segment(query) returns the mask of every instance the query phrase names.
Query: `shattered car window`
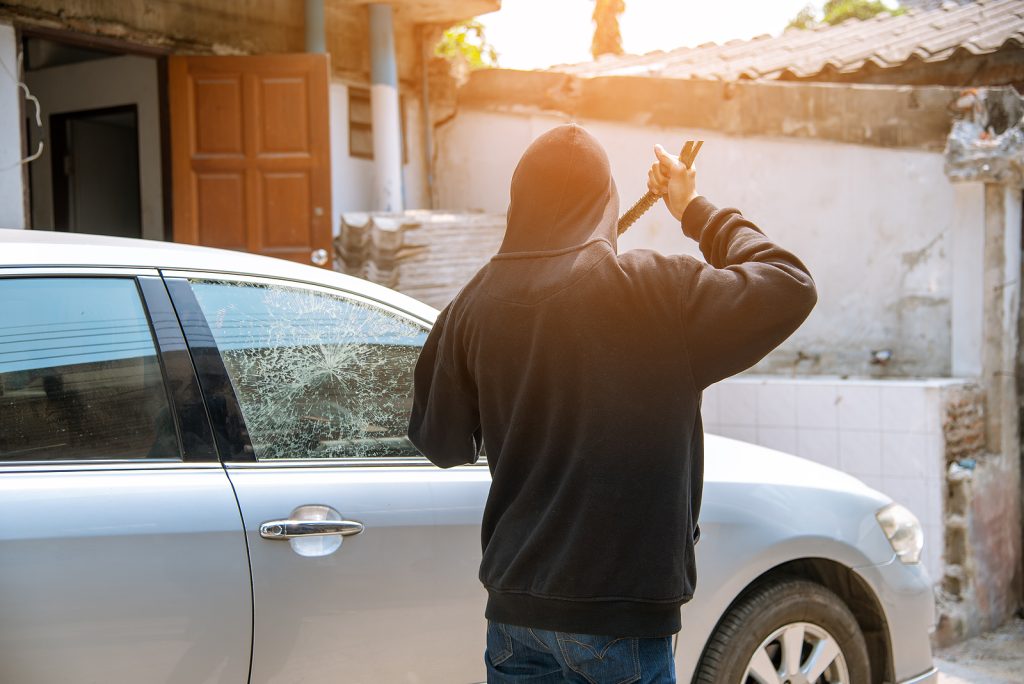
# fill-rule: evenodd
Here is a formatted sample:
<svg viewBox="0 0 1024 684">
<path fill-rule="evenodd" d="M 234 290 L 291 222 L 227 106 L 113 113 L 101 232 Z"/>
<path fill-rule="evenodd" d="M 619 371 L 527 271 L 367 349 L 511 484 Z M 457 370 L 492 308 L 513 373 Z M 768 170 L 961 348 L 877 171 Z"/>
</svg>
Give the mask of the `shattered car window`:
<svg viewBox="0 0 1024 684">
<path fill-rule="evenodd" d="M 406 435 L 412 400 L 413 368 L 426 337 L 426 328 L 372 305 L 321 292 L 286 286 L 231 282 L 193 281 L 192 287 L 215 338 L 238 398 L 258 460 L 294 458 L 419 457 Z"/>
</svg>

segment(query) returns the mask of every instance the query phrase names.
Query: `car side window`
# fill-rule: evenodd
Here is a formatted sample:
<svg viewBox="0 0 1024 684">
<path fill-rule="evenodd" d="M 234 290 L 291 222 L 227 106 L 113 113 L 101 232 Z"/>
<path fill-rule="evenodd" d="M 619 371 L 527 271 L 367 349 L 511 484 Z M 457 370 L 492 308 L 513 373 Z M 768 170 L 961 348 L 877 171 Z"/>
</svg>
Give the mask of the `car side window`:
<svg viewBox="0 0 1024 684">
<path fill-rule="evenodd" d="M 134 279 L 32 277 L 0 279 L 0 437 L 0 461 L 167 458 L 180 459 L 177 435 L 151 330 Z"/>
<path fill-rule="evenodd" d="M 419 457 L 406 435 L 412 402 L 413 368 L 427 334 L 425 327 L 382 308 L 344 296 L 293 286 L 192 280 L 192 288 L 212 332 L 233 386 L 258 460 L 320 458 Z"/>
</svg>

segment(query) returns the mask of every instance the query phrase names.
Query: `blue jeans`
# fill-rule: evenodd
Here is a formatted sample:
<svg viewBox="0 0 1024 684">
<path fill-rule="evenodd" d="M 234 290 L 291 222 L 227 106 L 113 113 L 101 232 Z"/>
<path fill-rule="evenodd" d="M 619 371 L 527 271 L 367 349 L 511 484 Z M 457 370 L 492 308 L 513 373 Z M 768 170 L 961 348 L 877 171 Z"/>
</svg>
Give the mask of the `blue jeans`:
<svg viewBox="0 0 1024 684">
<path fill-rule="evenodd" d="M 651 638 L 622 638 L 558 632 L 521 627 L 488 621 L 485 659 L 488 675 L 487 684 L 620 684 L 676 684 L 671 637 Z"/>
</svg>

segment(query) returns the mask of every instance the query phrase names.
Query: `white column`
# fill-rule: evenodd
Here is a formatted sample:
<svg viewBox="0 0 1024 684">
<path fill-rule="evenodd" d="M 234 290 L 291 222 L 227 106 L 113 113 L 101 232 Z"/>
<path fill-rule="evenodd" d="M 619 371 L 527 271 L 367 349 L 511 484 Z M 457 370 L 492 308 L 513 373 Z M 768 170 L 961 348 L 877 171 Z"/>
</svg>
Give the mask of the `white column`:
<svg viewBox="0 0 1024 684">
<path fill-rule="evenodd" d="M 17 83 L 14 79 L 18 77 L 17 60 L 17 41 L 13 27 L 4 23 L 0 27 L 0 59 L 4 63 L 0 73 L 0 228 L 26 228 L 23 168 L 20 162 L 23 152 L 20 104 L 21 94 Z M 35 111 L 32 102 L 26 102 L 26 116 L 34 117 Z"/>
<path fill-rule="evenodd" d="M 985 193 L 984 184 L 976 182 L 953 183 L 955 195 L 951 245 L 952 274 L 951 315 L 952 376 L 963 378 L 980 378 L 982 374 L 983 356 L 985 245 L 986 234 L 985 223 Z"/>
<path fill-rule="evenodd" d="M 399 212 L 404 210 L 402 182 L 402 148 L 396 58 L 391 6 L 386 4 L 370 4 L 369 8 L 372 68 L 371 101 L 375 171 L 374 188 L 375 209 L 379 211 Z"/>
</svg>

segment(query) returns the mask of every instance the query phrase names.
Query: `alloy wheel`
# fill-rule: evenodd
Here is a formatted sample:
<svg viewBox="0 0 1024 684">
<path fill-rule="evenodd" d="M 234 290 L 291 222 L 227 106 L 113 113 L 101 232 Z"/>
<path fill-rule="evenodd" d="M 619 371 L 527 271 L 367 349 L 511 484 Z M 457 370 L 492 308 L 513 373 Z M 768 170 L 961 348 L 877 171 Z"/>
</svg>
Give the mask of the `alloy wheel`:
<svg viewBox="0 0 1024 684">
<path fill-rule="evenodd" d="M 780 627 L 765 639 L 754 652 L 747 666 L 745 674 L 741 682 L 746 684 L 850 684 L 850 677 L 845 657 L 836 639 L 825 628 L 806 622 L 794 622 Z"/>
</svg>

